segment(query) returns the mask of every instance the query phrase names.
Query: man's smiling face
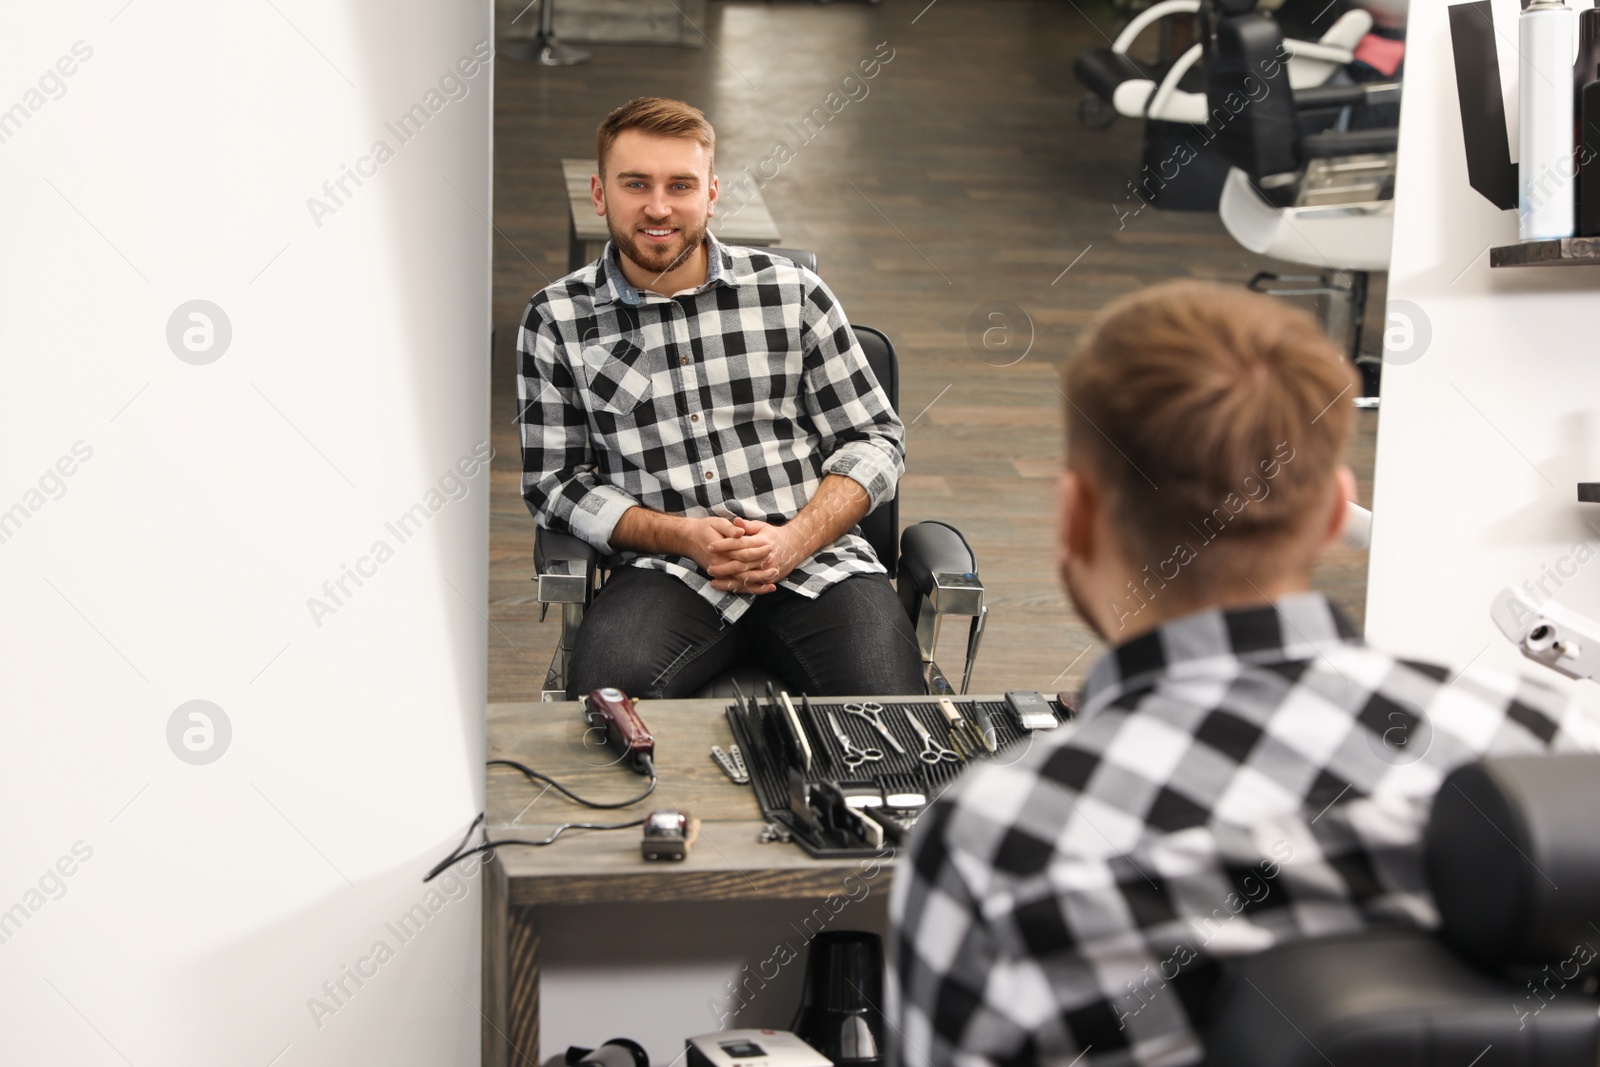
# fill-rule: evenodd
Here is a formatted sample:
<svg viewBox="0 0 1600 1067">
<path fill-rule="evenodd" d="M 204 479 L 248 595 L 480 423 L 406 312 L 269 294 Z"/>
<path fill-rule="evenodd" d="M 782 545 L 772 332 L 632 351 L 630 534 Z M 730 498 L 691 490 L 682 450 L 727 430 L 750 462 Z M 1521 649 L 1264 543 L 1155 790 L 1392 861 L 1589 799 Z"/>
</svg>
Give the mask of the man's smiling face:
<svg viewBox="0 0 1600 1067">
<path fill-rule="evenodd" d="M 667 273 L 703 243 L 716 198 L 716 184 L 705 147 L 692 137 L 665 137 L 627 129 L 616 138 L 608 153 L 601 187 L 594 191 L 595 203 L 605 216 L 610 235 L 620 251 L 645 270 L 659 274 Z"/>
</svg>

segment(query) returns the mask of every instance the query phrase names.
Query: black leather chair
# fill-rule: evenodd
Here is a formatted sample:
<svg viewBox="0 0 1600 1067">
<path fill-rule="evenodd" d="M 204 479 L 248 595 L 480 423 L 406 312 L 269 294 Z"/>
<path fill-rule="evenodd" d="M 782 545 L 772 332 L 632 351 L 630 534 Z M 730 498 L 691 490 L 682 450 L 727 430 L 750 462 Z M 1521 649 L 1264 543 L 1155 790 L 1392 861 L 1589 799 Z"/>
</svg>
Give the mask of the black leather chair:
<svg viewBox="0 0 1600 1067">
<path fill-rule="evenodd" d="M 1400 929 L 1292 943 L 1226 965 L 1205 1036 L 1208 1067 L 1591 1067 L 1600 1061 L 1600 978 L 1600 772 L 1600 755 L 1498 758 L 1459 768 L 1448 777 L 1437 794 L 1425 842 L 1428 878 L 1443 922 L 1438 934 Z"/>
<path fill-rule="evenodd" d="M 958 530 L 942 522 L 924 521 L 899 531 L 898 491 L 864 518 L 858 528 L 887 570 L 916 633 L 929 693 L 966 693 L 987 614 L 976 556 Z M 560 605 L 562 630 L 541 694 L 543 700 L 566 700 L 567 672 L 585 609 L 606 576 L 607 570 L 596 549 L 576 537 L 539 528 L 535 535 L 535 563 L 542 620 L 552 604 Z M 892 406 L 898 411 L 898 359 L 888 336 L 870 326 L 854 325 L 855 336 Z M 959 689 L 952 685 L 934 659 L 943 622 L 948 615 L 969 619 L 965 662 Z M 733 682 L 747 693 L 760 691 L 768 680 L 779 686 L 779 679 L 752 663 L 743 663 L 714 681 L 699 696 L 733 696 Z M 764 248 L 759 251 L 782 255 L 815 272 L 817 260 L 812 252 L 783 248 Z"/>
<path fill-rule="evenodd" d="M 1283 31 L 1270 15 L 1257 11 L 1238 12 L 1239 0 L 1206 0 L 1201 6 L 1208 127 L 1221 154 L 1262 188 L 1263 194 L 1280 206 L 1294 203 L 1296 187 L 1309 161 L 1395 151 L 1400 86 L 1396 81 L 1293 89 L 1287 66 L 1280 61 L 1285 41 Z"/>
</svg>

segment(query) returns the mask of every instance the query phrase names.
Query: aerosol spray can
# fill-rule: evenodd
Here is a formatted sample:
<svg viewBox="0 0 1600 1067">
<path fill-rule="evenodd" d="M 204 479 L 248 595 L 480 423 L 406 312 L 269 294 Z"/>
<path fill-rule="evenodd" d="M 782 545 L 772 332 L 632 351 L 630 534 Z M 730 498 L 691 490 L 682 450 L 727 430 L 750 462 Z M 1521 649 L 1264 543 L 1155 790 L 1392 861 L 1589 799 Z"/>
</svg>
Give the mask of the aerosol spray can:
<svg viewBox="0 0 1600 1067">
<path fill-rule="evenodd" d="M 1560 0 L 1535 0 L 1522 9 L 1519 21 L 1519 238 L 1526 241 L 1571 237 L 1574 232 L 1574 124 L 1571 74 L 1574 46 L 1573 12 Z"/>
</svg>

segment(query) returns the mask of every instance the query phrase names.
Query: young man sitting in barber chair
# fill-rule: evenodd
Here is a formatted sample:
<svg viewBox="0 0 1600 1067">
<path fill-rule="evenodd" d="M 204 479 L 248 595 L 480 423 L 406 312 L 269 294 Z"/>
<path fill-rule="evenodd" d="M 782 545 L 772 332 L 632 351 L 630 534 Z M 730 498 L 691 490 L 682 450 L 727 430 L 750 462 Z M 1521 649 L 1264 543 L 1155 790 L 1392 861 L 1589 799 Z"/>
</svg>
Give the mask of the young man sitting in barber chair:
<svg viewBox="0 0 1600 1067">
<path fill-rule="evenodd" d="M 1091 669 L 1074 724 L 1036 739 L 1019 761 L 976 766 L 922 816 L 892 895 L 903 1065 L 919 1067 L 1013 1063 L 1178 1065 L 1202 1060 L 1199 1023 L 1223 959 L 1291 941 L 1387 924 L 1437 925 L 1420 843 L 1435 792 L 1450 769 L 1486 756 L 1600 749 L 1596 719 L 1553 689 L 1518 677 L 1405 661 L 1366 646 L 1347 618 L 1310 584 L 1314 558 L 1339 532 L 1355 485 L 1342 459 L 1352 425 L 1356 375 L 1308 314 L 1241 288 L 1182 281 L 1150 289 L 1112 305 L 1066 367 L 1067 466 L 1061 478 L 1060 575 L 1077 610 L 1111 648 Z"/>
<path fill-rule="evenodd" d="M 736 662 L 751 660 L 780 676 L 792 691 L 836 695 L 923 692 L 921 660 L 914 633 L 879 560 L 854 527 L 891 494 L 903 470 L 903 426 L 873 374 L 835 297 L 815 274 L 779 257 L 719 243 L 707 229 L 717 203 L 713 129 L 700 111 L 679 101 L 645 97 L 616 109 L 598 129 L 598 174 L 591 179 L 594 209 L 606 218 L 611 240 L 599 260 L 541 290 L 528 306 L 518 340 L 524 499 L 541 526 L 581 538 L 608 556 L 612 574 L 586 614 L 570 666 L 568 696 L 611 685 L 635 697 L 688 697 Z"/>
</svg>

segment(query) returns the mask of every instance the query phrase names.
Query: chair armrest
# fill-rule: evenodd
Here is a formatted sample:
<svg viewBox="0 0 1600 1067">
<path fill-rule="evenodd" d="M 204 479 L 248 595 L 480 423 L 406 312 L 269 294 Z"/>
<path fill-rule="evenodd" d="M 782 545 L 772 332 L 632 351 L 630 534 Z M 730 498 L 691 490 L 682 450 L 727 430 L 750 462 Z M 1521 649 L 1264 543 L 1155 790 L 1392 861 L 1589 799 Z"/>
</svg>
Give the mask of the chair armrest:
<svg viewBox="0 0 1600 1067">
<path fill-rule="evenodd" d="M 1318 43 L 1334 47 L 1354 49 L 1371 30 L 1375 21 L 1368 11 L 1358 8 L 1345 11 L 1318 39 Z"/>
<path fill-rule="evenodd" d="M 1302 138 L 1300 148 L 1304 159 L 1324 159 L 1358 155 L 1390 153 L 1397 151 L 1398 130 L 1393 128 L 1343 131 L 1331 131 L 1308 135 Z"/>
<path fill-rule="evenodd" d="M 1167 118 L 1165 112 L 1173 96 L 1178 90 L 1179 83 L 1187 73 L 1202 57 L 1203 49 L 1202 44 L 1195 44 L 1185 51 L 1169 70 L 1147 103 L 1146 115 L 1160 119 Z"/>
<path fill-rule="evenodd" d="M 1350 63 L 1354 57 L 1352 49 L 1292 39 L 1284 39 L 1283 46 L 1290 58 L 1302 58 L 1312 60 L 1320 60 L 1342 65 Z"/>
<path fill-rule="evenodd" d="M 583 604 L 588 602 L 599 560 L 599 553 L 593 546 L 576 537 L 537 527 L 535 537 L 535 560 L 538 601 L 542 603 L 570 603 Z"/>
<path fill-rule="evenodd" d="M 1297 110 L 1313 110 L 1371 105 L 1377 103 L 1397 104 L 1400 92 L 1399 83 L 1369 83 L 1352 85 L 1324 86 L 1294 90 L 1292 94 Z M 1392 93 L 1394 100 L 1387 99 Z"/>
<path fill-rule="evenodd" d="M 1192 15 L 1199 11 L 1200 5 L 1199 0 L 1162 0 L 1135 17 L 1118 35 L 1111 47 L 1113 52 L 1125 54 L 1142 31 L 1155 22 L 1170 15 L 1179 14 Z"/>
<path fill-rule="evenodd" d="M 955 528 L 941 522 L 925 521 L 906 527 L 901 538 L 900 582 L 912 582 L 918 593 L 928 598 L 936 614 L 979 615 L 983 610 L 983 586 L 978 577 L 976 557 L 962 535 Z"/>
</svg>

